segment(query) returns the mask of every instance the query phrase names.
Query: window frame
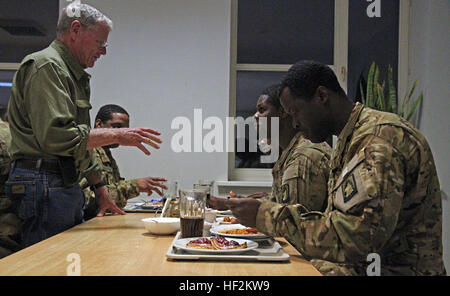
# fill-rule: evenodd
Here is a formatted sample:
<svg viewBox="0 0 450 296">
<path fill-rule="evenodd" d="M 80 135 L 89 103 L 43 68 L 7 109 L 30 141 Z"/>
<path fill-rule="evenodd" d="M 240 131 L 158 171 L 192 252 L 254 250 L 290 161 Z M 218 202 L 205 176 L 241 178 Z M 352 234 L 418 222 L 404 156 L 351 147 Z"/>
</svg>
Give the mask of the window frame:
<svg viewBox="0 0 450 296">
<path fill-rule="evenodd" d="M 234 118 L 236 115 L 236 97 L 237 71 L 275 71 L 286 72 L 292 66 L 288 64 L 237 64 L 237 46 L 238 0 L 231 0 L 230 44 L 230 76 L 229 99 L 229 116 Z M 335 0 L 334 37 L 334 65 L 329 65 L 335 72 L 338 80 L 345 92 L 347 92 L 348 44 L 348 32 L 349 0 Z M 398 71 L 398 83 L 397 87 L 399 95 L 405 93 L 407 87 L 408 75 L 409 12 L 411 3 L 410 0 L 400 0 L 399 18 Z M 271 169 L 257 169 L 235 168 L 235 152 L 230 152 L 228 155 L 228 181 L 272 181 Z M 235 151 L 234 148 L 235 135 L 233 126 L 227 127 L 228 145 L 228 151 Z M 333 136 L 333 146 L 335 146 L 337 137 Z"/>
<path fill-rule="evenodd" d="M 0 63 L 0 71 L 7 71 L 14 70 L 18 70 L 20 66 L 20 63 Z"/>
<path fill-rule="evenodd" d="M 0 72 L 3 71 L 17 71 L 19 69 L 20 65 L 20 63 L 0 63 Z"/>
</svg>

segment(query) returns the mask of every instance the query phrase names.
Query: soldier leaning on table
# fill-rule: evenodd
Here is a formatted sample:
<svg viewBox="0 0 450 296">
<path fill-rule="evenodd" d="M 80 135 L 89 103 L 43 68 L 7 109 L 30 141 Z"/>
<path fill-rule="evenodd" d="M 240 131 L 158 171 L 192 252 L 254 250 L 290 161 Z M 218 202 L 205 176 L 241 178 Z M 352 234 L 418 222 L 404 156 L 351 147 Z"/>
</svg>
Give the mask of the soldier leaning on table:
<svg viewBox="0 0 450 296">
<path fill-rule="evenodd" d="M 283 109 L 279 101 L 279 89 L 280 85 L 272 85 L 264 90 L 258 99 L 254 116 L 259 126 L 261 117 L 267 119 L 268 144 L 271 140 L 271 127 L 270 122 L 273 117 L 279 117 L 279 142 L 282 153 L 272 169 L 273 182 L 271 195 L 267 196 L 269 200 L 283 204 L 293 204 L 302 203 L 310 210 L 321 211 L 325 210 L 327 199 L 327 185 L 329 173 L 329 162 L 331 154 L 331 147 L 325 142 L 316 144 L 304 138 L 298 131 L 293 128 L 291 118 Z"/>
<path fill-rule="evenodd" d="M 11 162 L 8 150 L 11 142 L 11 137 L 8 123 L 0 120 L 0 258 L 5 257 L 21 249 L 20 244 L 20 229 L 21 221 L 17 214 L 18 209 L 17 207 L 17 203 L 5 194 L 5 183 L 8 177 Z"/>
<path fill-rule="evenodd" d="M 267 201 L 262 203 L 253 199 L 229 199 L 228 206 L 243 224 L 255 227 L 260 231 L 275 236 L 283 236 L 289 239 L 301 254 L 311 260 L 318 270 L 326 275 L 366 275 L 369 255 L 376 253 L 380 259 L 381 275 L 446 275 L 442 257 L 442 212 L 440 188 L 432 153 L 426 140 L 410 123 L 394 114 L 376 111 L 349 100 L 340 86 L 334 73 L 328 66 L 315 62 L 303 61 L 292 66 L 282 83 L 281 104 L 293 119 L 293 123 L 301 128 L 306 137 L 317 143 L 333 134 L 339 137 L 332 156 L 330 173 L 328 206 L 325 212 L 309 212 L 300 204 L 287 206 Z"/>
<path fill-rule="evenodd" d="M 330 169 L 329 165 L 331 154 L 331 148 L 326 142 L 318 143 L 313 143 L 305 138 L 301 133 L 292 126 L 292 119 L 283 109 L 279 100 L 279 90 L 281 85 L 277 84 L 268 87 L 260 93 L 256 106 L 256 113 L 252 116 L 256 119 L 258 130 L 263 122 L 260 118 L 265 118 L 267 123 L 267 137 L 266 142 L 272 145 L 271 124 L 271 119 L 275 117 L 279 117 L 279 144 L 282 152 L 272 170 L 273 183 L 271 193 L 258 192 L 246 196 L 252 198 L 259 198 L 282 204 L 296 204 L 301 203 L 306 208 L 311 211 L 324 211 L 327 205 L 327 186 Z M 227 209 L 221 200 L 212 199 L 208 204 L 214 208 L 221 209 Z M 244 196 L 236 195 L 232 197 L 244 198 Z"/>
<path fill-rule="evenodd" d="M 107 39 L 112 28 L 112 21 L 96 9 L 86 4 L 73 3 L 62 9 L 57 26 L 57 38 L 45 49 L 25 57 L 14 77 L 8 109 L 8 118 L 12 137 L 10 153 L 13 162 L 6 186 L 6 192 L 9 197 L 19 204 L 19 216 L 23 221 L 21 229 L 21 245 L 26 247 L 75 226 L 83 221 L 83 207 L 85 200 L 78 183 L 85 176 L 94 188 L 100 208 L 99 215 L 103 215 L 107 209 L 120 214 L 125 214 L 114 202 L 109 195 L 101 178 L 101 170 L 93 155 L 92 148 L 115 144 L 137 147 L 146 154 L 151 154 L 143 143 L 159 149 L 160 133 L 149 128 L 90 129 L 90 75 L 84 70 L 93 66 L 100 57 L 106 54 Z"/>
<path fill-rule="evenodd" d="M 291 118 L 283 109 L 279 101 L 279 92 L 280 84 L 270 86 L 263 90 L 257 101 L 256 111 L 253 116 L 256 120 L 258 129 L 259 130 L 264 121 L 260 118 L 265 118 L 267 125 L 267 144 L 272 144 L 271 123 L 271 119 L 276 117 L 279 118 L 279 143 L 282 153 L 272 169 L 273 183 L 271 193 L 257 192 L 249 195 L 246 197 L 265 199 L 282 204 L 302 204 L 311 211 L 324 211 L 327 204 L 327 185 L 329 173 L 329 162 L 331 155 L 331 147 L 325 142 L 316 144 L 306 139 L 293 127 Z M 212 199 L 208 204 L 214 208 L 221 209 L 226 209 L 223 200 Z M 234 197 L 241 198 L 245 197 L 236 194 Z"/>
<path fill-rule="evenodd" d="M 107 190 L 114 201 L 119 208 L 125 207 L 128 199 L 136 197 L 142 192 L 146 192 L 149 196 L 154 191 L 162 196 L 162 192 L 157 188 L 167 189 L 166 185 L 159 183 L 168 180 L 158 177 L 150 177 L 128 180 L 121 177 L 116 160 L 112 157 L 111 149 L 119 147 L 115 144 L 102 147 L 98 147 L 94 149 L 94 155 L 101 167 L 103 179 L 106 185 Z M 101 107 L 98 112 L 95 119 L 95 128 L 128 128 L 130 119 L 127 111 L 119 105 L 109 104 Z M 83 178 L 80 182 L 80 186 L 85 196 L 86 200 L 84 208 L 84 219 L 87 220 L 96 216 L 99 210 L 95 195 L 86 178 Z"/>
</svg>

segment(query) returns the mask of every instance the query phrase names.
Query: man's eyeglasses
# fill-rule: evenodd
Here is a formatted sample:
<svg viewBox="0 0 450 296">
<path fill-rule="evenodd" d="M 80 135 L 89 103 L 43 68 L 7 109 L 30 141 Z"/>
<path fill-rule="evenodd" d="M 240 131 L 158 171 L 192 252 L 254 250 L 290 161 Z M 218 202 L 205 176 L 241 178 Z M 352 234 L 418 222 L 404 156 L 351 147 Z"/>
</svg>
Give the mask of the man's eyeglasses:
<svg viewBox="0 0 450 296">
<path fill-rule="evenodd" d="M 108 43 L 107 42 L 103 42 L 99 40 L 96 41 L 96 42 L 99 49 L 103 50 L 107 50 L 106 49 L 108 45 Z"/>
</svg>

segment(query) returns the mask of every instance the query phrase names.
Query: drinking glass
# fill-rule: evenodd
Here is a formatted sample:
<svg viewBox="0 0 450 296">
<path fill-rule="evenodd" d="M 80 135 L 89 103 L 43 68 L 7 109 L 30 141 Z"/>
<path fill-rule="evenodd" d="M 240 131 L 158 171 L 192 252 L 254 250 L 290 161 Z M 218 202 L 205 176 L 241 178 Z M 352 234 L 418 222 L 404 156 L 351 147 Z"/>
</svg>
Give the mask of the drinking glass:
<svg viewBox="0 0 450 296">
<path fill-rule="evenodd" d="M 203 233 L 204 222 L 206 202 L 206 193 L 204 190 L 196 189 L 184 189 L 180 191 L 180 222 L 181 236 L 182 238 L 195 237 L 201 237 Z"/>
</svg>

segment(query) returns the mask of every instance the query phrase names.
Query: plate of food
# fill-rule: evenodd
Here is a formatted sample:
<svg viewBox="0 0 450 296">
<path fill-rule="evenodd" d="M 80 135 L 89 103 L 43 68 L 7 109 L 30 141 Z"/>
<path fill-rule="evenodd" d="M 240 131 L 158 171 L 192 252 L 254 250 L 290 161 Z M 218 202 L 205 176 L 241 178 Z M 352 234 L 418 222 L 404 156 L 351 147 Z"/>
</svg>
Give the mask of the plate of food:
<svg viewBox="0 0 450 296">
<path fill-rule="evenodd" d="M 142 209 L 160 209 L 162 208 L 164 203 L 162 199 L 153 199 L 150 201 L 146 202 L 143 204 L 141 206 Z"/>
<path fill-rule="evenodd" d="M 221 225 L 217 226 L 210 230 L 211 233 L 215 235 L 233 238 L 238 238 L 254 240 L 261 240 L 270 238 L 270 237 L 258 231 L 254 228 L 247 227 L 241 224 L 232 224 L 228 225 Z"/>
<path fill-rule="evenodd" d="M 224 217 L 220 217 L 215 220 L 220 224 L 239 224 L 238 219 L 232 216 L 226 216 Z"/>
<path fill-rule="evenodd" d="M 250 240 L 240 239 L 227 239 L 224 237 L 218 236 L 216 237 L 203 237 L 189 238 L 179 239 L 174 242 L 174 247 L 193 253 L 200 253 L 229 254 L 242 253 L 254 249 L 258 247 L 258 243 Z"/>
<path fill-rule="evenodd" d="M 217 216 L 223 216 L 232 215 L 232 211 L 230 210 L 217 210 Z"/>
</svg>

